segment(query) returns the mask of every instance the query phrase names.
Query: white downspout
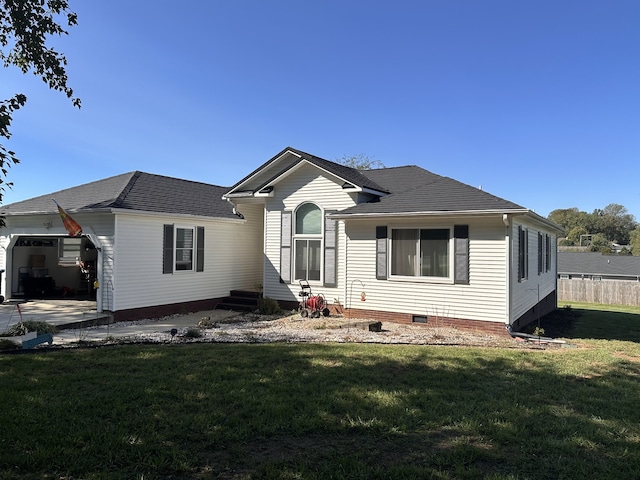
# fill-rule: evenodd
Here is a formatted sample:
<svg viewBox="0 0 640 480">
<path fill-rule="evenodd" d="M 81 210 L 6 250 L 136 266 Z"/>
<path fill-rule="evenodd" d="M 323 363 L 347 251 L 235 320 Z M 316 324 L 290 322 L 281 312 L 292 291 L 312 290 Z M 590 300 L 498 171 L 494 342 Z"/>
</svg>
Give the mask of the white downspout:
<svg viewBox="0 0 640 480">
<path fill-rule="evenodd" d="M 508 329 L 510 326 L 512 299 L 512 290 L 511 286 L 512 280 L 512 245 L 511 236 L 512 228 L 511 219 L 508 214 L 504 213 L 502 217 L 503 222 L 505 226 L 506 258 L 506 277 L 505 312 L 505 325 Z"/>
</svg>

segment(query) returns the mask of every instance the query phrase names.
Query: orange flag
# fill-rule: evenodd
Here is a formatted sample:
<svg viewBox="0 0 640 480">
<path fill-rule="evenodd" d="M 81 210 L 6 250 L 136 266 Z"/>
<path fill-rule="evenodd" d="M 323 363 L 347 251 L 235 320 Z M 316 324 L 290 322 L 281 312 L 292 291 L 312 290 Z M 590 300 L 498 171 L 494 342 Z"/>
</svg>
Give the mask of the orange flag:
<svg viewBox="0 0 640 480">
<path fill-rule="evenodd" d="M 55 200 L 53 200 L 57 207 L 65 228 L 68 232 L 71 237 L 76 237 L 82 235 L 82 228 Z"/>
</svg>

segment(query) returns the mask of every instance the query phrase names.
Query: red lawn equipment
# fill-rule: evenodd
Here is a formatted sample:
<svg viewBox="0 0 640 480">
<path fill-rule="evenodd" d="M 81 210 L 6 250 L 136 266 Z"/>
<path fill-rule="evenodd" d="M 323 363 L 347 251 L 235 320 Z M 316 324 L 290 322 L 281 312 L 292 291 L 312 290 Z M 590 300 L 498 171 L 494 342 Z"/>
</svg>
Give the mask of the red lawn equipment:
<svg viewBox="0 0 640 480">
<path fill-rule="evenodd" d="M 312 295 L 311 288 L 307 280 L 300 280 L 300 284 L 301 290 L 298 295 L 301 299 L 299 305 L 300 316 L 305 317 L 318 318 L 322 315 L 329 316 L 330 312 L 324 297 L 322 294 Z"/>
</svg>

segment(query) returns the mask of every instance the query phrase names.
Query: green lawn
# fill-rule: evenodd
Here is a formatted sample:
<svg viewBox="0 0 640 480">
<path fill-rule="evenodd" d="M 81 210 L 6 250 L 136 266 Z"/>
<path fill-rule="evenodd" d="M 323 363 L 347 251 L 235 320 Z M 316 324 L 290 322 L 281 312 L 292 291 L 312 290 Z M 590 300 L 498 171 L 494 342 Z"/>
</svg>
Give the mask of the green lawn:
<svg viewBox="0 0 640 480">
<path fill-rule="evenodd" d="M 640 320 L 638 313 L 588 311 L 572 308 L 570 320 L 563 320 L 567 333 L 589 331 L 588 337 L 570 337 L 579 348 L 513 349 L 386 345 L 280 344 L 193 344 L 145 346 L 126 345 L 92 349 L 0 355 L 0 479 L 170 479 L 193 478 L 354 479 L 421 478 L 554 479 L 640 479 L 640 344 L 621 335 Z"/>
<path fill-rule="evenodd" d="M 635 342 L 640 342 L 640 307 L 635 307 L 611 305 L 603 305 L 572 302 L 568 303 L 560 303 L 559 313 L 549 316 L 542 321 L 541 325 L 545 330 L 545 335 L 578 339 L 625 340 Z"/>
</svg>

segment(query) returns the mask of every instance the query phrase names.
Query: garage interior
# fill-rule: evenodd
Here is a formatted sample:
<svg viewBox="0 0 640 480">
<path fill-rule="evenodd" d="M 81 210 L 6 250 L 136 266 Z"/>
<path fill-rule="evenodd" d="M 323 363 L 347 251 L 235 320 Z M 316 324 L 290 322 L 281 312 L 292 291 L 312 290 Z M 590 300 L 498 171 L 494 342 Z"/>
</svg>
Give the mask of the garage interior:
<svg viewBox="0 0 640 480">
<path fill-rule="evenodd" d="M 95 300 L 96 296 L 96 271 L 97 251 L 91 240 L 85 237 L 20 236 L 16 241 L 12 250 L 11 297 L 17 299 L 62 299 Z"/>
</svg>

